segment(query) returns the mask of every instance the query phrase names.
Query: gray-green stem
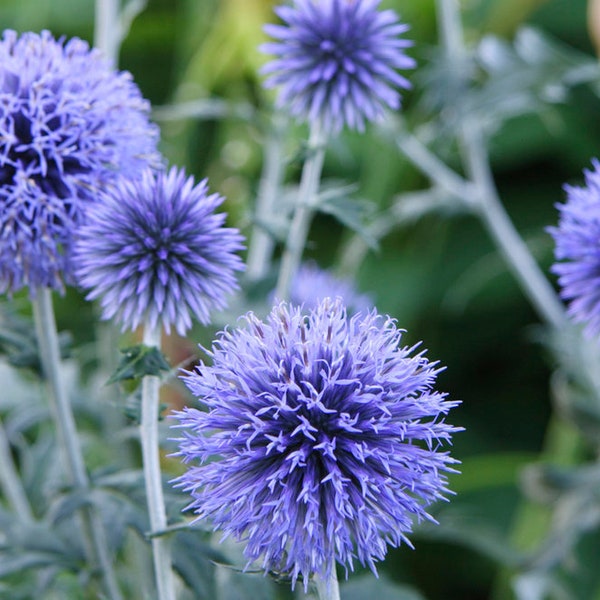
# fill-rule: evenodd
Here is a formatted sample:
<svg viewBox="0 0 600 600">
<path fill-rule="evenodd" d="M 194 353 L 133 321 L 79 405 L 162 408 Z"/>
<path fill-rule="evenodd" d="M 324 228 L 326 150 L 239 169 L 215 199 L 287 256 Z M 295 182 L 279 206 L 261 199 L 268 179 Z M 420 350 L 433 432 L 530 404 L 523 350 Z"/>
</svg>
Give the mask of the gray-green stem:
<svg viewBox="0 0 600 600">
<path fill-rule="evenodd" d="M 317 202 L 319 185 L 325 153 L 325 136 L 320 126 L 316 124 L 311 127 L 308 149 L 308 156 L 303 167 L 298 198 L 294 211 L 293 217 L 282 258 L 278 281 L 276 289 L 276 297 L 280 300 L 288 300 L 292 281 L 300 265 L 310 226 Z"/>
<path fill-rule="evenodd" d="M 140 432 L 144 477 L 151 532 L 153 533 L 165 530 L 167 526 L 167 519 L 163 493 L 161 473 L 158 428 L 160 379 L 155 376 L 144 376 L 142 383 L 142 398 Z M 158 596 L 158 600 L 176 600 L 175 583 L 171 561 L 170 540 L 164 536 L 152 536 L 151 543 L 156 584 Z M 143 343 L 148 346 L 154 346 L 160 349 L 160 328 L 146 324 L 144 331 Z"/>
<path fill-rule="evenodd" d="M 320 575 L 315 576 L 315 581 L 317 588 L 318 596 L 319 600 L 340 600 L 340 596 L 339 587 L 335 565 L 335 560 L 328 578 Z"/>
<path fill-rule="evenodd" d="M 94 43 L 97 48 L 101 50 L 106 58 L 116 67 L 118 63 L 119 54 L 122 37 L 120 18 L 120 0 L 96 0 L 95 5 L 95 18 Z"/>
<path fill-rule="evenodd" d="M 542 319 L 551 326 L 559 329 L 564 327 L 566 323 L 565 311 L 552 286 L 544 275 L 504 209 L 497 192 L 493 179 L 481 128 L 474 120 L 462 115 L 462 125 L 459 137 L 470 185 L 464 188 L 488 231 L 526 295 Z M 459 77 L 466 52 L 458 2 L 454 0 L 437 0 L 437 14 L 443 43 L 449 60 L 450 68 L 455 68 Z M 449 179 L 451 172 L 445 167 L 439 170 L 436 166 L 437 159 L 428 160 L 428 156 L 424 149 L 417 146 L 414 139 L 410 138 L 407 155 L 412 155 L 427 173 L 455 193 L 460 180 L 453 176 Z M 434 170 L 431 174 L 427 169 L 433 166 Z"/>
<path fill-rule="evenodd" d="M 51 293 L 48 288 L 37 289 L 33 305 L 34 315 L 41 363 L 48 384 L 51 412 L 56 425 L 59 443 L 65 458 L 68 471 L 73 487 L 80 492 L 87 493 L 90 488 L 71 405 L 67 395 L 60 367 L 61 363 L 59 345 Z M 99 517 L 88 505 L 80 510 L 87 557 L 91 564 L 100 568 L 107 597 L 113 600 L 122 599 L 116 580 L 104 532 L 104 527 Z"/>
<path fill-rule="evenodd" d="M 33 516 L 30 504 L 24 489 L 16 467 L 14 463 L 7 434 L 2 421 L 0 421 L 0 483 L 6 499 L 12 511 L 26 521 L 33 521 Z"/>
<path fill-rule="evenodd" d="M 278 195 L 284 175 L 284 141 L 283 128 L 276 115 L 267 138 L 265 147 L 263 171 L 259 186 L 255 211 L 255 224 L 249 244 L 246 275 L 249 281 L 259 281 L 268 274 L 274 246 L 274 240 L 271 234 L 262 225 L 272 220 Z"/>
</svg>

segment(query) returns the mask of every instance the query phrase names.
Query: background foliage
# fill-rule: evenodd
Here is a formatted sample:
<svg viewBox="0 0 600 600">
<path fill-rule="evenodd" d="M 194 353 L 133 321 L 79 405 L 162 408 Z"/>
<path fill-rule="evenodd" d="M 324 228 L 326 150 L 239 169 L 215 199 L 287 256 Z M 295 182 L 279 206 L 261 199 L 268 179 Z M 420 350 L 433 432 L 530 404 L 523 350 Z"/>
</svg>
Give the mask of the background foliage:
<svg viewBox="0 0 600 600">
<path fill-rule="evenodd" d="M 540 340 L 544 337 L 538 319 L 477 219 L 454 204 L 442 202 L 436 211 L 417 204 L 404 204 L 406 218 L 357 264 L 350 257 L 358 242 L 333 215 L 321 214 L 314 224 L 308 254 L 324 266 L 341 266 L 357 277 L 359 288 L 372 294 L 380 311 L 393 315 L 407 332 L 407 342 L 424 341 L 429 357 L 447 365 L 438 385 L 463 402 L 452 419 L 467 430 L 456 437 L 453 455 L 462 461 L 461 474 L 450 482 L 458 496 L 437 511 L 442 526 L 419 529 L 413 538 L 416 548 L 391 551 L 376 589 L 381 599 L 401 597 L 392 582 L 404 586 L 405 598 L 497 600 L 514 597 L 508 577 L 526 564 L 525 554 L 544 540 L 550 553 L 554 546 L 546 537 L 549 524 L 557 522 L 547 495 L 557 492 L 531 464 L 574 465 L 590 455 L 593 448 L 569 433 L 575 426 L 553 403 L 552 372 L 556 361 Z M 419 67 L 411 76 L 416 86 L 405 102 L 404 122 L 411 128 L 429 125 L 433 149 L 452 166 L 461 168 L 445 106 L 454 102 L 471 108 L 492 132 L 490 150 L 496 183 L 507 210 L 546 270 L 552 260 L 552 241 L 544 228 L 557 222 L 555 203 L 563 200 L 562 183 L 581 183 L 581 172 L 598 153 L 600 103 L 594 51 L 587 30 L 585 0 L 468 0 L 462 3 L 467 37 L 475 49 L 474 92 L 456 97 L 440 63 L 433 0 L 386 0 L 410 25 Z M 262 24 L 272 20 L 271 0 L 149 0 L 123 44 L 119 66 L 132 72 L 143 93 L 152 101 L 163 134 L 162 149 L 171 162 L 185 166 L 199 178 L 209 177 L 212 189 L 226 196 L 229 221 L 250 232 L 252 208 L 261 168 L 264 112 L 273 98 L 262 89 L 256 69 L 265 61 L 256 48 L 263 39 Z M 399 194 L 424 188 L 425 178 L 400 154 L 390 133 L 373 128 L 364 136 L 346 133 L 331 146 L 324 169 L 327 179 L 358 183 L 354 198 L 368 200 L 371 220 L 394 203 Z M 55 34 L 93 39 L 94 6 L 91 0 L 0 0 L 0 24 L 21 31 L 48 28 Z M 558 584 L 550 598 L 600 599 L 600 532 L 584 524 L 572 548 L 566 532 L 559 532 L 565 556 L 548 559 Z M 64 344 L 92 371 L 90 344 L 98 342 L 98 331 L 88 325 L 96 315 L 75 291 L 56 303 L 60 329 L 67 329 L 72 339 Z M 14 407 L 3 387 L 0 409 L 13 408 L 11 426 L 26 432 L 31 420 L 43 420 L 43 409 L 32 400 L 27 411 Z M 91 430 L 107 417 L 102 405 L 106 390 L 97 378 L 85 383 L 96 403 L 85 417 Z M 304 130 L 298 127 L 286 141 L 288 182 L 296 181 L 300 165 L 297 155 Z M 172 363 L 187 355 L 195 342 L 211 340 L 211 333 L 197 329 L 188 337 L 193 343 L 171 340 Z M 44 461 L 47 440 L 42 437 L 26 473 L 32 491 L 40 471 L 52 467 Z M 368 598 L 375 580 L 356 576 L 343 598 Z M 0 343 L 13 362 L 28 362 L 26 334 L 20 344 Z M 88 460 L 102 465 L 112 449 L 96 445 Z M 16 297 L 10 307 L 26 316 L 25 299 Z M 535 580 L 524 578 L 521 584 L 534 590 Z M 174 474 L 177 464 L 165 463 Z M 200 577 L 197 590 L 207 583 Z"/>
</svg>

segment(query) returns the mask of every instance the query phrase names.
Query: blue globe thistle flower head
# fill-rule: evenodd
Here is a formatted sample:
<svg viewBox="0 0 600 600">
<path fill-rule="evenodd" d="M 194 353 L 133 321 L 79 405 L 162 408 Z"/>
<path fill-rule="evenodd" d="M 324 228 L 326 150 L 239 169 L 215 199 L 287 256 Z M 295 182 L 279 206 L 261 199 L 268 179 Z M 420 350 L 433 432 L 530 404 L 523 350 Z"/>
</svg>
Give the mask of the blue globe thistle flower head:
<svg viewBox="0 0 600 600">
<path fill-rule="evenodd" d="M 569 302 L 568 313 L 574 322 L 584 324 L 586 333 L 590 336 L 600 336 L 600 161 L 593 160 L 593 170 L 585 170 L 585 186 L 581 187 L 566 185 L 567 203 L 557 206 L 560 214 L 558 228 L 548 228 L 555 241 L 555 256 L 558 261 L 565 261 L 554 264 L 551 270 L 559 276 L 558 282 L 561 289 L 561 297 Z"/>
<path fill-rule="evenodd" d="M 307 314 L 294 305 L 280 302 L 263 322 L 250 312 L 244 317 L 245 326 L 223 332 L 208 353 L 212 364 L 202 364 L 183 378 L 191 392 L 207 406 L 207 411 L 189 407 L 175 413 L 182 435 L 177 453 L 190 467 L 174 484 L 193 496 L 190 506 L 200 518 L 207 518 L 227 536 L 245 542 L 245 554 L 250 564 L 258 560 L 264 569 L 290 575 L 293 586 L 301 575 L 306 589 L 311 574 L 329 575 L 336 561 L 352 570 L 355 559 L 375 570 L 375 562 L 384 559 L 388 545 L 411 544 L 407 538 L 414 521 L 433 520 L 426 507 L 448 493 L 445 475 L 456 461 L 441 449 L 458 429 L 444 422 L 446 413 L 457 404 L 433 389 L 440 367 L 414 348 L 400 346 L 402 333 L 392 319 L 382 317 L 374 311 L 349 317 L 340 299 L 325 299 Z"/>
<path fill-rule="evenodd" d="M 75 255 L 77 277 L 81 286 L 89 290 L 87 300 L 100 299 L 103 319 L 116 319 L 124 329 L 134 329 L 145 322 L 152 327 L 163 325 L 168 334 L 172 325 L 182 335 L 192 326 L 192 315 L 204 324 L 209 323 L 211 310 L 225 308 L 229 294 L 238 288 L 235 272 L 243 270 L 243 264 L 236 252 L 243 248 L 243 238 L 237 229 L 224 227 L 226 214 L 214 212 L 225 199 L 217 194 L 209 194 L 207 180 L 197 183 L 181 169 L 173 167 L 167 172 L 148 169 L 137 179 L 122 178 L 111 194 L 106 194 L 90 210 L 86 224 L 80 228 Z"/>
<path fill-rule="evenodd" d="M 49 32 L 17 34 L 13 31 L 5 31 L 0 42 L 0 292 L 13 292 L 28 285 L 33 295 L 37 287 L 48 287 L 62 291 L 65 283 L 72 283 L 72 259 L 73 233 L 82 220 L 86 205 L 122 171 L 133 175 L 150 163 L 158 163 L 157 145 L 158 129 L 148 121 L 149 107 L 128 72 L 115 72 L 98 51 L 90 49 L 87 43 L 79 39 L 55 40 Z"/>
<path fill-rule="evenodd" d="M 322 269 L 314 262 L 310 261 L 302 264 L 292 282 L 290 293 L 290 303 L 297 305 L 301 305 L 307 310 L 315 307 L 325 298 L 342 298 L 348 314 L 353 314 L 357 312 L 367 312 L 372 309 L 374 305 L 372 300 L 368 295 L 358 292 L 352 280 L 336 276 L 328 270 Z"/>
<path fill-rule="evenodd" d="M 400 107 L 401 99 L 398 89 L 411 87 L 409 81 L 398 73 L 398 69 L 414 68 L 416 62 L 404 52 L 411 42 L 399 36 L 408 30 L 408 26 L 400 22 L 393 10 L 378 10 L 380 0 L 295 0 L 292 6 L 280 6 L 274 10 L 284 24 L 264 26 L 266 33 L 278 41 L 261 45 L 261 50 L 277 57 L 263 68 L 262 72 L 268 75 L 264 86 L 279 88 L 278 104 L 300 119 L 319 124 L 327 131 L 337 132 L 345 127 L 362 131 L 366 122 L 382 118 L 385 107 L 396 110 Z"/>
</svg>

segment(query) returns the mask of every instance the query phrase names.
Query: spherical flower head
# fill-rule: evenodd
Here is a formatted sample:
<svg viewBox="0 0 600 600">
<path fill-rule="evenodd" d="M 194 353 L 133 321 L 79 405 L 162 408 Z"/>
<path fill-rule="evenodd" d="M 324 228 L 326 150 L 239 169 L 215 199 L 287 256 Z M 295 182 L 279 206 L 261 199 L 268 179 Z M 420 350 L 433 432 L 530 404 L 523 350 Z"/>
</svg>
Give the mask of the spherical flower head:
<svg viewBox="0 0 600 600">
<path fill-rule="evenodd" d="M 569 302 L 568 312 L 574 321 L 585 325 L 585 330 L 588 335 L 596 337 L 600 335 L 600 163 L 594 159 L 593 164 L 594 170 L 585 170 L 585 186 L 581 187 L 566 185 L 565 189 L 567 193 L 567 202 L 557 207 L 560 213 L 558 228 L 548 228 L 555 240 L 555 258 L 560 261 L 552 266 L 552 271 L 559 276 L 558 282 L 561 289 L 561 297 Z"/>
<path fill-rule="evenodd" d="M 395 110 L 400 107 L 401 99 L 397 88 L 410 88 L 410 83 L 396 71 L 414 67 L 415 63 L 403 50 L 413 43 L 400 37 L 409 27 L 401 23 L 393 10 L 379 11 L 380 0 L 295 0 L 292 6 L 280 6 L 274 10 L 284 25 L 266 25 L 265 32 L 279 41 L 262 45 L 261 50 L 277 57 L 264 67 L 262 72 L 269 75 L 264 86 L 279 88 L 278 106 L 284 107 L 293 115 L 311 123 L 318 123 L 326 130 L 336 132 L 345 127 L 362 131 L 366 122 L 382 118 L 386 106 Z"/>
<path fill-rule="evenodd" d="M 328 271 L 320 268 L 315 262 L 306 262 L 301 265 L 292 282 L 290 293 L 290 302 L 296 305 L 301 305 L 306 309 L 314 308 L 325 298 L 342 298 L 348 314 L 353 314 L 360 311 L 367 312 L 373 308 L 373 301 L 368 295 L 359 293 L 351 280 L 339 277 Z"/>
<path fill-rule="evenodd" d="M 90 290 L 86 298 L 91 300 L 100 298 L 103 319 L 116 319 L 124 329 L 134 329 L 142 323 L 155 327 L 162 324 L 168 333 L 173 325 L 182 336 L 192 325 L 192 314 L 203 324 L 209 323 L 211 310 L 225 308 L 228 294 L 238 288 L 235 272 L 243 269 L 243 264 L 236 252 L 243 248 L 242 237 L 237 229 L 224 227 L 226 214 L 214 212 L 224 199 L 217 194 L 209 194 L 206 179 L 196 185 L 192 176 L 188 178 L 183 170 L 172 167 L 168 172 L 147 170 L 137 179 L 121 179 L 118 185 L 91 208 L 87 222 L 80 230 L 75 256 L 78 278 L 81 286 Z"/>
<path fill-rule="evenodd" d="M 191 466 L 175 483 L 193 496 L 190 507 L 202 518 L 211 518 L 215 528 L 246 543 L 245 554 L 249 562 L 260 561 L 264 569 L 291 575 L 293 585 L 301 574 L 306 589 L 311 574 L 328 576 L 336 561 L 352 569 L 355 558 L 374 569 L 374 562 L 383 559 L 388 546 L 406 542 L 414 520 L 431 519 L 425 508 L 447 492 L 445 473 L 455 461 L 440 448 L 457 429 L 443 421 L 447 412 L 457 404 L 433 389 L 439 367 L 411 348 L 400 347 L 401 336 L 392 319 L 379 316 L 375 311 L 348 317 L 340 299 L 325 299 L 307 314 L 287 302 L 276 305 L 264 323 L 251 313 L 245 316 L 245 326 L 221 333 L 209 354 L 212 365 L 202 364 L 183 378 L 192 393 L 208 407 L 207 412 L 188 407 L 175 414 L 181 432 L 178 455 Z"/>
<path fill-rule="evenodd" d="M 49 32 L 17 34 L 6 30 L 0 42 L 0 292 L 12 292 L 28 285 L 33 295 L 38 287 L 48 287 L 62 291 L 64 284 L 72 282 L 72 260 L 73 234 L 82 220 L 86 205 L 122 171 L 133 175 L 148 164 L 159 162 L 156 148 L 158 129 L 148 121 L 149 105 L 142 97 L 130 74 L 113 70 L 98 52 L 79 39 L 55 40 Z"/>
</svg>

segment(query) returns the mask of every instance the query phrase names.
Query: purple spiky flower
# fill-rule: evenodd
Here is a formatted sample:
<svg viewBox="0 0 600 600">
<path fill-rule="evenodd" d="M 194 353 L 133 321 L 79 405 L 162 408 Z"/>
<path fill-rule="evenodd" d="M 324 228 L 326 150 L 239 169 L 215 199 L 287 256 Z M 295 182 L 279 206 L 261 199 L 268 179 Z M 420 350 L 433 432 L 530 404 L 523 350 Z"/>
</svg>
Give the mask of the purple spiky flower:
<svg viewBox="0 0 600 600">
<path fill-rule="evenodd" d="M 307 314 L 287 303 L 277 304 L 264 322 L 249 312 L 245 317 L 245 327 L 223 331 L 210 352 L 211 366 L 201 363 L 196 372 L 189 372 L 183 379 L 192 393 L 206 406 L 207 411 L 190 408 L 175 413 L 181 433 L 178 453 L 189 468 L 175 483 L 193 496 L 189 507 L 201 518 L 211 519 L 215 528 L 244 542 L 248 562 L 259 561 L 264 569 L 290 575 L 293 583 L 302 575 L 305 587 L 313 573 L 327 578 L 336 561 L 352 569 L 354 560 L 375 569 L 374 563 L 384 558 L 388 545 L 410 544 L 407 538 L 414 521 L 431 520 L 426 507 L 447 493 L 445 474 L 455 462 L 442 447 L 458 429 L 444 422 L 446 413 L 457 404 L 433 389 L 440 366 L 427 360 L 423 353 L 400 345 L 402 333 L 391 318 L 381 317 L 374 311 L 349 317 L 340 300 L 325 299 Z"/>
<path fill-rule="evenodd" d="M 378 10 L 380 0 L 294 0 L 292 6 L 280 6 L 274 9 L 284 25 L 265 25 L 265 32 L 278 41 L 261 45 L 261 50 L 277 57 L 263 68 L 262 72 L 269 75 L 264 85 L 279 88 L 278 104 L 295 116 L 313 123 L 318 122 L 325 130 L 336 132 L 345 126 L 363 131 L 366 121 L 373 121 L 382 117 L 385 108 L 398 109 L 402 103 L 398 88 L 410 88 L 409 81 L 398 73 L 398 69 L 414 68 L 415 62 L 403 51 L 413 43 L 398 37 L 409 29 L 392 10 Z"/>
<path fill-rule="evenodd" d="M 0 42 L 0 292 L 13 292 L 27 286 L 33 295 L 38 287 L 49 287 L 60 291 L 73 280 L 72 249 L 74 232 L 82 221 L 87 205 L 123 171 L 133 176 L 149 164 L 159 164 L 157 151 L 158 129 L 148 121 L 149 107 L 128 72 L 116 72 L 97 50 L 91 50 L 86 42 L 76 38 L 55 40 L 49 32 L 17 34 L 6 30 Z"/>
<path fill-rule="evenodd" d="M 192 315 L 205 324 L 209 322 L 211 310 L 225 308 L 228 294 L 237 289 L 236 271 L 243 270 L 243 264 L 236 252 L 243 248 L 243 239 L 237 229 L 224 227 L 226 214 L 214 212 L 225 199 L 217 194 L 209 194 L 207 180 L 197 183 L 181 169 L 173 167 L 167 172 L 146 170 L 138 180 L 123 178 L 111 193 L 107 194 L 91 208 L 87 222 L 80 230 L 75 255 L 79 283 L 89 291 L 87 298 L 91 300 L 100 298 L 103 319 L 116 319 L 124 329 L 133 329 L 146 322 L 152 327 L 163 325 L 168 333 L 172 325 L 182 335 L 192 326 Z"/>
<path fill-rule="evenodd" d="M 553 265 L 552 271 L 559 276 L 558 282 L 561 289 L 561 297 L 569 302 L 568 313 L 574 322 L 584 324 L 586 332 L 591 336 L 600 336 L 600 161 L 592 160 L 593 170 L 584 170 L 585 186 L 581 187 L 566 185 L 567 199 L 566 203 L 557 206 L 560 214 L 558 228 L 548 228 L 556 243 L 555 256 L 559 262 Z"/>
</svg>

